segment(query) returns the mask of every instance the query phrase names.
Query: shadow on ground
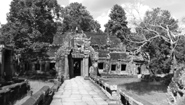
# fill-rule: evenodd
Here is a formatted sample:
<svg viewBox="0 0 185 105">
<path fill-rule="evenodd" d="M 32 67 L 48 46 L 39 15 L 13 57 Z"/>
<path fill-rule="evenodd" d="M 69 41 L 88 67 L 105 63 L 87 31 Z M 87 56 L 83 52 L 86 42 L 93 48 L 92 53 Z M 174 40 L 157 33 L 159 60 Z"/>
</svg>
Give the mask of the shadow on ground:
<svg viewBox="0 0 185 105">
<path fill-rule="evenodd" d="M 132 91 L 135 92 L 140 95 L 146 94 L 150 94 L 152 92 L 160 92 L 158 91 L 163 92 L 167 92 L 167 85 L 160 83 L 155 83 L 140 81 L 136 81 L 138 82 L 133 82 L 129 83 L 121 84 L 119 86 L 124 88 L 128 91 Z"/>
</svg>

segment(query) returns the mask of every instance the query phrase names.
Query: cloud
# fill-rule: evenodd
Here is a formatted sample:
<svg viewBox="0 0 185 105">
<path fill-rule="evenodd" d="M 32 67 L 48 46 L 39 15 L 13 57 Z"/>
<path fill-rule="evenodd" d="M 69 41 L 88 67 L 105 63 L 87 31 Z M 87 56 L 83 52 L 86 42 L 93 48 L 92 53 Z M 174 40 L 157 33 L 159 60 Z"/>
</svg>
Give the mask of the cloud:
<svg viewBox="0 0 185 105">
<path fill-rule="evenodd" d="M 6 16 L 8 15 L 5 15 L 9 12 L 10 6 L 10 4 L 12 0 L 3 0 L 2 2 L 1 0 L 0 7 L 0 11 L 1 15 L 0 18 L 0 23 L 2 24 L 6 24 L 7 23 Z"/>
<path fill-rule="evenodd" d="M 132 29 L 130 30 L 134 32 L 135 25 L 133 25 L 133 20 L 137 22 L 141 21 L 145 15 L 146 11 L 151 10 L 151 8 L 149 6 L 139 3 L 134 4 L 130 3 L 125 3 L 120 5 L 123 7 L 124 11 L 125 10 L 128 23 L 128 27 Z M 97 20 L 101 25 L 101 29 L 103 32 L 105 28 L 104 26 L 108 21 L 110 19 L 109 16 L 111 9 L 107 10 L 106 12 L 104 12 L 99 16 L 94 20 Z"/>
<path fill-rule="evenodd" d="M 181 19 L 182 23 L 184 23 L 185 25 L 185 17 L 184 17 Z"/>
<path fill-rule="evenodd" d="M 128 19 L 128 21 L 134 18 L 134 19 L 141 20 L 142 20 L 145 15 L 146 11 L 150 10 L 152 9 L 148 6 L 140 3 L 130 4 L 132 3 L 126 3 L 121 5 L 124 9 L 126 13 L 126 15 Z"/>
<path fill-rule="evenodd" d="M 146 11 L 151 10 L 151 9 L 148 5 L 144 5 L 144 4 L 137 2 L 139 3 L 125 3 L 121 5 L 124 9 L 125 10 L 128 23 L 128 27 L 131 28 L 132 33 L 133 32 L 135 32 L 135 29 L 136 25 L 135 27 L 134 23 L 140 23 L 143 19 L 145 15 Z"/>
<path fill-rule="evenodd" d="M 184 17 L 179 21 L 178 26 L 179 24 L 179 30 L 183 33 L 181 34 L 185 34 L 185 17 Z"/>
<path fill-rule="evenodd" d="M 108 10 L 108 11 L 103 13 L 94 20 L 96 20 L 100 23 L 101 27 L 101 30 L 104 31 L 105 29 L 104 25 L 107 23 L 110 18 L 109 17 L 110 11 L 112 10 Z"/>
<path fill-rule="evenodd" d="M 79 3 L 83 3 L 84 0 L 69 0 L 69 3 L 78 2 Z"/>
<path fill-rule="evenodd" d="M 83 5 L 87 8 L 88 12 L 89 10 L 92 15 L 93 13 L 93 17 L 97 18 L 99 16 L 103 13 L 104 13 L 108 10 L 112 8 L 115 4 L 121 4 L 127 1 L 134 1 L 132 0 L 69 0 L 72 1 L 76 1 L 82 3 L 82 5 Z"/>
</svg>

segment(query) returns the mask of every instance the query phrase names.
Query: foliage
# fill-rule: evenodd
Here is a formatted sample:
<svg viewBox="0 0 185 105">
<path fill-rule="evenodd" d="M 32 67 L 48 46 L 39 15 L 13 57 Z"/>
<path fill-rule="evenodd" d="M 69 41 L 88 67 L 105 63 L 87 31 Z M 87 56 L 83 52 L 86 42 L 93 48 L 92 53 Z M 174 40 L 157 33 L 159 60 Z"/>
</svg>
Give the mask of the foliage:
<svg viewBox="0 0 185 105">
<path fill-rule="evenodd" d="M 147 44 L 143 47 L 143 51 L 148 53 L 150 57 L 149 68 L 151 69 L 151 73 L 155 74 L 160 73 L 169 73 L 170 70 L 171 60 L 169 56 L 170 48 L 170 44 L 166 42 L 161 38 L 157 38 L 155 39 L 151 42 Z"/>
<path fill-rule="evenodd" d="M 184 63 L 185 61 L 185 37 L 180 37 L 175 48 L 174 53 L 176 60 L 177 63 Z"/>
<path fill-rule="evenodd" d="M 127 42 L 126 41 L 126 38 L 129 34 L 130 33 L 130 29 L 127 27 L 127 23 L 124 9 L 119 5 L 115 4 L 117 5 L 114 5 L 112 9 L 110 14 L 109 15 L 110 19 L 106 25 L 105 23 L 105 32 L 106 32 L 110 35 L 115 35 L 123 41 Z"/>
<path fill-rule="evenodd" d="M 146 15 L 144 19 L 138 26 L 136 30 L 136 32 L 142 37 L 139 37 L 143 40 L 135 43 L 141 44 L 140 45 L 136 52 L 141 52 L 148 53 L 149 55 L 149 68 L 150 70 L 154 75 L 158 73 L 169 73 L 172 69 L 174 73 L 174 75 L 168 89 L 169 93 L 173 93 L 171 95 L 173 98 L 175 102 L 173 103 L 177 104 L 183 100 L 184 98 L 183 94 L 185 93 L 184 89 L 184 66 L 178 64 L 180 63 L 184 63 L 184 45 L 185 41 L 184 38 L 184 34 L 179 31 L 178 25 L 178 21 L 172 18 L 172 17 L 169 11 L 165 10 L 161 10 L 160 8 L 156 8 L 151 11 L 146 12 Z"/>
<path fill-rule="evenodd" d="M 160 8 L 156 8 L 151 11 L 147 11 L 145 15 L 144 20 L 137 26 L 136 31 L 141 37 L 139 38 L 143 39 L 138 43 L 141 43 L 138 52 L 141 52 L 148 53 L 150 59 L 149 60 L 149 68 L 154 74 L 159 73 L 169 73 L 171 66 L 173 63 L 174 54 L 175 48 L 177 43 L 176 43 L 179 39 L 177 29 L 178 29 L 178 25 L 177 21 L 173 18 L 172 17 L 169 11 L 165 10 L 161 10 Z"/>
<path fill-rule="evenodd" d="M 96 22 L 90 14 L 89 11 L 86 10 L 86 7 L 79 3 L 75 2 L 76 3 L 72 3 L 67 6 L 61 11 L 63 14 L 63 24 L 61 24 L 61 28 L 63 32 L 71 31 L 75 31 L 77 27 L 79 29 L 77 30 L 82 30 L 86 32 L 90 32 L 93 31 L 97 32 L 101 32 L 100 29 L 100 25 L 97 21 Z"/>
<path fill-rule="evenodd" d="M 1 38 L 4 39 L 4 44 L 13 47 L 16 52 L 17 53 L 21 54 L 21 57 L 25 60 L 30 60 L 30 59 L 39 57 L 42 55 L 44 55 L 47 49 L 48 44 L 52 43 L 54 34 L 56 33 L 56 28 L 57 30 L 56 24 L 54 20 L 58 15 L 58 11 L 59 7 L 56 0 L 13 0 L 11 3 L 10 7 L 10 11 L 7 16 L 8 23 L 2 26 L 2 34 Z"/>
</svg>

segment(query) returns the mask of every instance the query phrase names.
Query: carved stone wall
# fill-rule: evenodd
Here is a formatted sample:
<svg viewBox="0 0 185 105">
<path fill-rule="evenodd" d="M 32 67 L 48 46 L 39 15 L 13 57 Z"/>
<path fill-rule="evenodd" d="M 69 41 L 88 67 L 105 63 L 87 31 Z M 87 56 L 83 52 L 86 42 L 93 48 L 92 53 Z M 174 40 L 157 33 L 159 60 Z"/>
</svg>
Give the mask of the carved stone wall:
<svg viewBox="0 0 185 105">
<path fill-rule="evenodd" d="M 81 70 L 81 76 L 85 77 L 89 75 L 89 61 L 91 62 L 93 60 L 98 58 L 94 58 L 98 54 L 94 54 L 94 50 L 93 49 L 90 45 L 90 39 L 87 38 L 85 34 L 81 33 L 75 33 L 77 34 L 71 33 L 70 33 L 66 36 L 65 40 L 66 39 L 63 45 L 64 46 L 61 46 L 57 52 L 56 57 L 56 59 L 58 59 L 56 63 L 56 68 L 59 73 L 57 74 L 59 75 L 63 75 L 65 79 L 72 78 L 74 75 L 74 59 L 78 59 L 80 60 Z M 60 66 L 63 65 L 63 68 Z M 91 58 L 91 60 L 88 59 Z M 62 63 L 59 63 L 60 62 Z"/>
</svg>

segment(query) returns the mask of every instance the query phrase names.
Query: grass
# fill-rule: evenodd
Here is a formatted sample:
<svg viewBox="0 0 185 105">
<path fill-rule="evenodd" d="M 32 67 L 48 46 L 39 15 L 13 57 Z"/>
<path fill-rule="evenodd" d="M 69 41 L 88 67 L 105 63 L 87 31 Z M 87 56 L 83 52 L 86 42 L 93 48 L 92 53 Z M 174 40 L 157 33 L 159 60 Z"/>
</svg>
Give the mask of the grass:
<svg viewBox="0 0 185 105">
<path fill-rule="evenodd" d="M 165 84 L 159 83 L 153 83 L 149 82 L 141 81 L 141 79 L 136 78 L 132 77 L 134 78 L 128 78 L 124 77 L 126 78 L 110 78 L 102 79 L 109 84 L 114 85 L 118 85 L 118 88 L 123 89 L 121 90 L 128 94 L 132 97 L 141 101 L 142 103 L 142 99 L 143 100 L 147 101 L 153 104 L 154 105 L 168 105 L 166 93 L 167 93 L 167 86 Z"/>
</svg>

